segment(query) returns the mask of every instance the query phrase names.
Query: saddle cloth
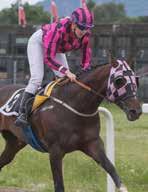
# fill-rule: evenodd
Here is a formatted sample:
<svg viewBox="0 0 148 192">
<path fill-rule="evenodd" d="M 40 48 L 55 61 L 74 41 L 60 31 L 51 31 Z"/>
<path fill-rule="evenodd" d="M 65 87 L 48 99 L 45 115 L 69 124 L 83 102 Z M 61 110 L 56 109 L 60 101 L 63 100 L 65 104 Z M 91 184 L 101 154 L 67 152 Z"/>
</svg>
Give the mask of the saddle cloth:
<svg viewBox="0 0 148 192">
<path fill-rule="evenodd" d="M 18 110 L 16 110 L 20 107 L 19 106 L 21 99 L 21 97 L 25 89 L 26 88 L 21 88 L 23 89 L 20 89 L 13 93 L 13 94 L 1 108 L 0 106 L 0 113 L 4 114 L 2 115 L 10 116 L 15 115 L 13 116 L 18 116 Z"/>
<path fill-rule="evenodd" d="M 19 107 L 23 92 L 24 92 L 25 88 L 21 89 L 20 89 L 15 92 L 1 108 L 0 106 L 0 113 L 1 113 L 7 116 L 13 116 L 11 115 L 18 116 L 18 113 Z M 36 96 L 35 96 L 32 108 L 32 112 L 33 111 L 46 101 L 50 96 L 52 91 L 56 84 L 57 84 L 63 79 L 61 78 L 60 78 L 56 80 L 51 82 L 44 88 L 40 89 Z M 42 92 L 42 96 L 41 94 Z"/>
<path fill-rule="evenodd" d="M 32 110 L 33 111 L 46 101 L 50 96 L 52 91 L 56 84 L 57 85 L 61 80 L 61 78 L 58 79 L 49 83 L 45 88 L 43 95 L 39 95 L 39 94 L 36 95 L 33 103 Z"/>
</svg>

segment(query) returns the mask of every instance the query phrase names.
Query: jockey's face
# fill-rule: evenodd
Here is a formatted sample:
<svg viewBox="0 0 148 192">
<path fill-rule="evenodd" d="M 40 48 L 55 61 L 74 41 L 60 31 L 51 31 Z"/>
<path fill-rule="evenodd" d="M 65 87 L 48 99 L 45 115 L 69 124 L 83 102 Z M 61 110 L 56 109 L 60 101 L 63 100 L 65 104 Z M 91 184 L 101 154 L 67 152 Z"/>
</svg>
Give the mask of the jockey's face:
<svg viewBox="0 0 148 192">
<path fill-rule="evenodd" d="M 72 25 L 72 30 L 75 34 L 77 37 L 78 38 L 80 39 L 87 33 L 88 29 L 83 29 L 83 30 L 78 27 L 80 26 L 77 26 L 74 22 Z"/>
</svg>

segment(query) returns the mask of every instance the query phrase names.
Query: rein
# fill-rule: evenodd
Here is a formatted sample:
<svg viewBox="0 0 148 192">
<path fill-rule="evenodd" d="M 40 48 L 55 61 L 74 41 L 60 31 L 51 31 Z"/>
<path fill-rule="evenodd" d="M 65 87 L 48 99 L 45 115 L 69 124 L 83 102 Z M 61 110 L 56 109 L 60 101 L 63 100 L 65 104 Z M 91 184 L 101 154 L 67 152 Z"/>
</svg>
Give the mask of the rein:
<svg viewBox="0 0 148 192">
<path fill-rule="evenodd" d="M 143 73 L 142 75 L 137 75 L 137 77 L 141 78 L 147 76 L 148 74 L 148 72 L 145 72 L 147 73 Z"/>
<path fill-rule="evenodd" d="M 51 99 L 57 103 L 58 103 L 60 104 L 74 113 L 82 117 L 92 117 L 98 114 L 98 109 L 93 113 L 89 114 L 85 114 L 80 112 L 68 105 L 68 104 L 64 102 L 59 99 L 52 96 L 50 96 L 50 100 Z M 89 86 L 85 84 L 84 83 L 77 80 L 74 80 L 75 83 L 86 90 L 93 93 L 94 94 L 103 98 L 105 98 L 105 97 L 97 92 Z M 47 108 L 43 109 L 45 110 L 49 109 Z M 68 80 L 69 82 L 69 79 Z"/>
<path fill-rule="evenodd" d="M 90 92 L 94 94 L 94 95 L 101 96 L 99 97 L 104 98 L 109 101 L 108 98 L 99 93 L 93 89 L 89 86 L 80 81 L 79 82 L 76 78 L 74 81 L 74 82 L 81 87 Z M 64 82 L 57 83 L 60 85 L 64 85 L 68 82 L 71 81 L 67 78 L 68 79 L 64 80 Z"/>
<path fill-rule="evenodd" d="M 79 112 L 75 109 L 70 106 L 66 103 L 62 101 L 61 100 L 56 98 L 52 96 L 48 97 L 57 103 L 61 104 L 63 106 L 71 111 L 76 114 L 83 117 L 92 117 L 96 115 L 97 113 L 98 115 L 98 109 L 93 113 L 90 114 L 86 114 Z M 49 109 L 47 108 L 43 109 L 45 110 Z"/>
<path fill-rule="evenodd" d="M 85 84 L 84 83 L 77 80 L 73 81 L 81 87 L 94 94 L 101 97 L 102 98 L 104 98 L 108 100 L 107 97 L 105 97 L 101 94 L 96 91 L 89 86 Z"/>
<path fill-rule="evenodd" d="M 98 109 L 93 113 L 89 114 L 85 114 L 78 111 L 70 106 L 66 103 L 55 97 L 52 96 L 48 97 L 57 103 L 61 104 L 63 106 L 74 113 L 82 117 L 92 117 L 98 114 Z M 94 94 L 103 98 L 105 98 L 104 96 L 100 94 L 90 87 L 82 82 L 78 81 L 79 80 L 75 80 L 73 81 L 81 87 L 88 91 L 93 93 Z M 64 81 L 64 84 L 68 82 L 70 80 L 68 79 Z M 42 110 L 48 110 L 48 107 L 46 107 Z"/>
</svg>

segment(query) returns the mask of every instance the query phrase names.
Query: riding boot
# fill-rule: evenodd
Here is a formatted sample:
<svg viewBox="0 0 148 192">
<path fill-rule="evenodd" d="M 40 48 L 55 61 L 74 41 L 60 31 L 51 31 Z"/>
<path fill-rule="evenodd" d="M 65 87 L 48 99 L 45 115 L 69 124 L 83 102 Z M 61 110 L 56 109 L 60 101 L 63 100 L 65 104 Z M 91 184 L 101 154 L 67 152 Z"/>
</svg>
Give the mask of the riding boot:
<svg viewBox="0 0 148 192">
<path fill-rule="evenodd" d="M 29 125 L 28 121 L 28 117 L 31 111 L 33 102 L 32 103 L 32 99 L 34 95 L 30 93 L 26 92 L 24 92 L 21 100 L 19 112 L 19 116 L 17 118 L 15 122 L 15 125 L 21 127 L 25 128 L 26 127 Z M 31 106 L 28 106 L 29 103 Z"/>
</svg>

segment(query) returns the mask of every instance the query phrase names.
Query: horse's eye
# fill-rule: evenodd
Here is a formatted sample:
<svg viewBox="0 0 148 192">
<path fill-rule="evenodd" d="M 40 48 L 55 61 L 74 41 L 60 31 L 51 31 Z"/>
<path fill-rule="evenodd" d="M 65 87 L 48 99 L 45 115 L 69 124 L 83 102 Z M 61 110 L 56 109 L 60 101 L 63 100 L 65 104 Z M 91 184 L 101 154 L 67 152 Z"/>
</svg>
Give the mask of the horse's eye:
<svg viewBox="0 0 148 192">
<path fill-rule="evenodd" d="M 126 83 L 127 82 L 125 78 L 123 77 L 119 77 L 115 79 L 114 84 L 117 89 L 118 89 L 124 86 Z"/>
</svg>

